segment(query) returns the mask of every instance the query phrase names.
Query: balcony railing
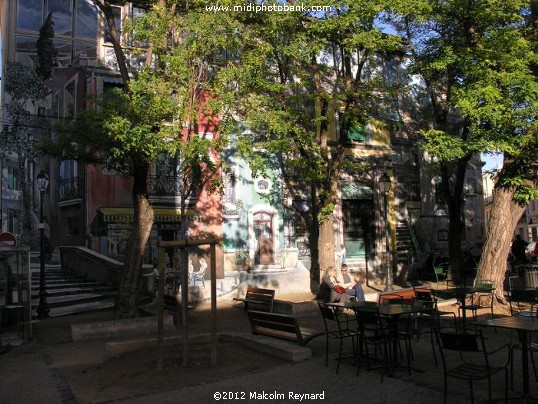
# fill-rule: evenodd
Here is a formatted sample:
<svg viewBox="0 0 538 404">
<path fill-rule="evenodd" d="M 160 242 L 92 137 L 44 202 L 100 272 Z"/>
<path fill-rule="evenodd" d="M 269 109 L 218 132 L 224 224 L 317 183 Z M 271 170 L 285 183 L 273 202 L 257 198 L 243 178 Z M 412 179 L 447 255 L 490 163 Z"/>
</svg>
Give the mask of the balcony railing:
<svg viewBox="0 0 538 404">
<path fill-rule="evenodd" d="M 173 176 L 148 176 L 148 192 L 150 196 L 180 196 L 178 184 L 176 178 Z"/>
<path fill-rule="evenodd" d="M 82 199 L 82 192 L 83 188 L 82 179 L 78 177 L 75 177 L 67 179 L 62 179 L 58 181 L 58 203 Z"/>
</svg>

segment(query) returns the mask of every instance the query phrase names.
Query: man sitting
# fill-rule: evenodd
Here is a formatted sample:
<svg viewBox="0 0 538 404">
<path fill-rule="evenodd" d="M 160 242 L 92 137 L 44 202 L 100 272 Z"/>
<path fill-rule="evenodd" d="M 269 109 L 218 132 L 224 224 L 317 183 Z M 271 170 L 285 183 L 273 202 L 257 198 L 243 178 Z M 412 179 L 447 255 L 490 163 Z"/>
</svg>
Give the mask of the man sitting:
<svg viewBox="0 0 538 404">
<path fill-rule="evenodd" d="M 355 298 L 356 301 L 365 301 L 365 297 L 364 292 L 362 288 L 363 278 L 360 273 L 355 273 L 352 278 L 348 271 L 348 268 L 346 264 L 341 264 L 341 285 L 346 289 L 345 293 L 350 296 Z"/>
</svg>

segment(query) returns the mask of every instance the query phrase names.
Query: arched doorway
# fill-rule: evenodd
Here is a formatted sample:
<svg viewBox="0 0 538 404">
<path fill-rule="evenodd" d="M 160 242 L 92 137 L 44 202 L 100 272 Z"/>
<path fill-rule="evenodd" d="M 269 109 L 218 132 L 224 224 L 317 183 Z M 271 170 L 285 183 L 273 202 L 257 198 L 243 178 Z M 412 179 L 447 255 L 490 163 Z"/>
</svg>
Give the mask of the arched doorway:
<svg viewBox="0 0 538 404">
<path fill-rule="evenodd" d="M 274 248 L 273 225 L 273 213 L 265 211 L 260 211 L 253 214 L 253 226 L 255 250 L 254 253 L 254 261 L 255 265 L 269 265 L 274 264 Z"/>
</svg>

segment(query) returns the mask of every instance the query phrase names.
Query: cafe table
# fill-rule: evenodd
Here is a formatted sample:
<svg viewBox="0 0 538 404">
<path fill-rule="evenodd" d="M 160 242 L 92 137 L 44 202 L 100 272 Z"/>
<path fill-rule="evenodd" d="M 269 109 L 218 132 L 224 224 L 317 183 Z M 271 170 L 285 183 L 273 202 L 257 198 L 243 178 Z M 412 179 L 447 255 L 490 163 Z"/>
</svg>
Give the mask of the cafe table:
<svg viewBox="0 0 538 404">
<path fill-rule="evenodd" d="M 513 316 L 511 317 L 504 317 L 486 320 L 480 320 L 472 323 L 476 325 L 486 327 L 494 327 L 515 330 L 518 332 L 519 340 L 521 347 L 521 356 L 523 383 L 523 391 L 524 397 L 529 397 L 529 371 L 528 354 L 530 333 L 533 332 L 538 331 L 538 320 L 531 317 L 523 317 Z"/>
<path fill-rule="evenodd" d="M 392 341 L 398 341 L 398 321 L 401 315 L 417 313 L 424 310 L 426 306 L 422 301 L 414 301 L 410 304 L 381 303 L 364 301 L 362 302 L 349 301 L 344 303 L 328 303 L 329 306 L 346 308 L 355 311 L 368 311 L 377 310 L 380 316 L 386 318 L 388 326 L 390 326 Z M 398 352 L 398 342 L 392 344 L 392 357 L 396 359 Z M 391 367 L 389 374 L 392 375 L 397 365 L 395 360 Z"/>
<path fill-rule="evenodd" d="M 462 314 L 461 319 L 462 323 L 462 327 L 465 331 L 466 327 L 466 318 L 465 301 L 467 296 L 474 293 L 486 293 L 491 292 L 495 289 L 492 287 L 467 287 L 455 287 L 444 289 L 432 289 L 431 292 L 434 296 L 444 299 L 456 298 L 461 306 L 462 310 L 461 309 Z"/>
</svg>

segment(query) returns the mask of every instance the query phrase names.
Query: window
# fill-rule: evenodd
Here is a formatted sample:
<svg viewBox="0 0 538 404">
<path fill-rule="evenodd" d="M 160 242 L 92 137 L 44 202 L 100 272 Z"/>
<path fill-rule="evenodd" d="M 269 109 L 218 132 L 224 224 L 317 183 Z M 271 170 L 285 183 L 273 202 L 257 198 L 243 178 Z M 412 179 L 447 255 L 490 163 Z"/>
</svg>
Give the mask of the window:
<svg viewBox="0 0 538 404">
<path fill-rule="evenodd" d="M 71 179 L 77 177 L 77 162 L 74 160 L 63 160 L 60 164 L 60 169 L 59 176 L 60 174 L 60 179 Z"/>
<path fill-rule="evenodd" d="M 68 0 L 48 0 L 48 7 L 47 14 L 52 12 L 52 20 L 54 23 L 54 27 L 55 35 L 72 35 L 72 1 Z"/>
<path fill-rule="evenodd" d="M 8 189 L 13 190 L 20 191 L 21 187 L 19 173 L 18 167 L 9 165 L 7 167 L 7 183 Z"/>
<path fill-rule="evenodd" d="M 116 29 L 118 32 L 118 36 L 121 36 L 121 32 L 122 12 L 121 8 L 117 7 L 113 7 L 114 20 Z M 105 28 L 105 42 L 111 43 L 111 38 L 110 31 L 108 27 L 108 25 L 105 20 L 104 24 Z"/>
<path fill-rule="evenodd" d="M 17 0 L 17 21 L 16 25 L 17 29 L 22 30 L 27 30 L 34 31 L 38 32 L 43 23 L 43 18 L 42 1 L 28 0 Z"/>
<path fill-rule="evenodd" d="M 57 55 L 56 59 L 58 67 L 67 67 L 71 64 L 72 58 L 72 50 L 73 46 L 71 41 L 54 41 L 54 46 L 57 51 Z"/>
<path fill-rule="evenodd" d="M 227 169 L 224 173 L 224 189 L 223 202 L 231 203 L 235 203 L 236 199 L 236 184 L 237 180 L 235 170 L 233 169 Z"/>
<path fill-rule="evenodd" d="M 90 39 L 96 39 L 98 35 L 98 30 L 97 9 L 95 5 L 92 0 L 79 0 L 77 3 L 76 14 L 75 35 L 77 38 Z"/>
<path fill-rule="evenodd" d="M 294 220 L 292 219 L 285 219 L 284 222 L 283 235 L 284 233 L 284 247 L 287 248 L 292 248 L 296 247 L 295 226 Z"/>
<path fill-rule="evenodd" d="M 72 120 L 76 118 L 76 80 L 74 79 L 67 83 L 64 89 L 64 118 Z"/>
<path fill-rule="evenodd" d="M 408 201 L 416 202 L 420 202 L 421 201 L 420 182 L 416 181 L 413 181 L 408 184 Z"/>
<path fill-rule="evenodd" d="M 21 220 L 22 212 L 18 210 L 9 209 L 8 212 L 8 219 L 7 228 L 8 232 L 10 232 L 14 234 L 20 234 L 22 229 L 21 228 Z"/>
<path fill-rule="evenodd" d="M 351 126 L 351 127 L 348 132 L 348 140 L 352 142 L 363 143 L 365 143 L 367 139 L 368 135 L 368 131 L 367 130 L 366 125 L 356 123 Z"/>
<path fill-rule="evenodd" d="M 24 36 L 16 35 L 16 61 L 26 66 L 32 67 L 36 68 L 37 48 L 37 38 L 33 37 Z"/>
<path fill-rule="evenodd" d="M 442 191 L 442 185 L 440 181 L 439 182 L 435 182 L 435 203 L 438 205 L 444 206 L 445 204 Z"/>
</svg>

